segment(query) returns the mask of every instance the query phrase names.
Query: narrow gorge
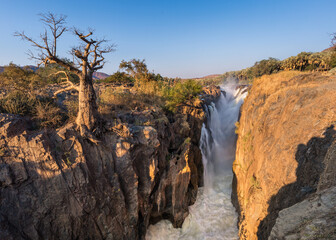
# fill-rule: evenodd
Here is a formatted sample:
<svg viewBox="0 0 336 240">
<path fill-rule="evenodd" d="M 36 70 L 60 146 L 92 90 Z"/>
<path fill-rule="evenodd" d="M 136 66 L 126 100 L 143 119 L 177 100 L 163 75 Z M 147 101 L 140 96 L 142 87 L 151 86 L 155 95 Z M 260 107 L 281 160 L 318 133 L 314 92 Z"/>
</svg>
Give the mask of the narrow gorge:
<svg viewBox="0 0 336 240">
<path fill-rule="evenodd" d="M 216 239 L 220 240 L 227 239 L 238 239 L 237 218 L 236 212 L 231 202 L 232 164 L 234 159 L 236 138 L 235 129 L 235 124 L 238 119 L 239 110 L 242 103 L 247 94 L 246 87 L 237 87 L 236 84 L 227 84 L 222 87 L 223 91 L 218 101 L 206 107 L 206 112 L 208 117 L 202 128 L 202 135 L 200 141 L 200 146 L 202 153 L 202 157 L 204 168 L 204 187 L 200 188 L 195 204 L 191 206 L 188 216 L 180 229 L 173 228 L 172 224 L 168 221 L 162 221 L 155 225 L 150 227 L 146 237 L 147 240 L 190 239 Z"/>
</svg>

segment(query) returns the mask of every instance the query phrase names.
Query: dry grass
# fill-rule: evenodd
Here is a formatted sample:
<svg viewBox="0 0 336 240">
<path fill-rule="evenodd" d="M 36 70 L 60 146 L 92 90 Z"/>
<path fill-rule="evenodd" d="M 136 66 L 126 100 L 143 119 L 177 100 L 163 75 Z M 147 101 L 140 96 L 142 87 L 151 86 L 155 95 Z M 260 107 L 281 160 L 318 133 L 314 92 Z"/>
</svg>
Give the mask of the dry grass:
<svg viewBox="0 0 336 240">
<path fill-rule="evenodd" d="M 149 81 L 151 82 L 142 82 L 142 83 L 135 86 L 136 91 L 144 95 L 155 97 L 159 96 L 160 97 L 164 96 L 163 95 L 163 92 L 161 91 L 163 86 L 162 85 L 161 87 L 159 83 L 154 81 Z"/>
<path fill-rule="evenodd" d="M 132 89 L 126 88 L 122 86 L 112 88 L 108 88 L 101 92 L 98 99 L 99 110 L 101 114 L 106 115 L 114 116 L 116 111 L 120 111 L 141 110 L 148 109 L 157 106 L 163 105 L 163 100 L 159 95 L 155 94 L 155 90 L 148 85 L 147 84 L 147 88 L 143 86 L 140 88 Z"/>
<path fill-rule="evenodd" d="M 63 102 L 67 110 L 68 121 L 71 122 L 75 122 L 75 120 L 76 120 L 79 108 L 78 104 L 78 100 L 76 97 L 75 99 L 67 100 Z"/>
<path fill-rule="evenodd" d="M 253 86 L 260 87 L 268 92 L 272 93 L 276 91 L 281 86 L 285 83 L 289 82 L 293 78 L 301 75 L 303 76 L 309 74 L 308 72 L 292 71 L 283 71 L 278 73 L 269 75 L 265 75 L 261 77 L 255 79 L 253 83 Z"/>
<path fill-rule="evenodd" d="M 35 107 L 34 110 L 34 114 L 33 118 L 38 121 L 39 126 L 42 127 L 58 127 L 62 125 L 64 121 L 64 116 L 61 111 L 60 108 L 50 103 L 44 103 L 38 102 Z"/>
<path fill-rule="evenodd" d="M 26 115 L 30 113 L 34 107 L 36 101 L 37 100 L 29 96 L 28 95 L 18 91 L 14 91 L 9 94 L 5 97 L 1 99 L 0 100 L 0 111 L 3 112 L 14 114 L 22 115 Z"/>
</svg>

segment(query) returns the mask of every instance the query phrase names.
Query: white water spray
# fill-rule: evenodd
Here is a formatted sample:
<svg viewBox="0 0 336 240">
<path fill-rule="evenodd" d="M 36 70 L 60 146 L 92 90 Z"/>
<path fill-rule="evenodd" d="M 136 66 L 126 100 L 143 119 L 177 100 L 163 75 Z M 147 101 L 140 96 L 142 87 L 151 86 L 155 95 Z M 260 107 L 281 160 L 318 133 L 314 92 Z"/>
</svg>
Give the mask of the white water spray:
<svg viewBox="0 0 336 240">
<path fill-rule="evenodd" d="M 199 189 L 195 204 L 189 207 L 189 215 L 184 222 L 182 228 L 178 229 L 174 228 L 168 220 L 163 220 L 156 224 L 149 227 L 146 236 L 146 240 L 170 240 L 185 239 L 196 240 L 194 239 L 229 240 L 238 239 L 237 219 L 237 215 L 231 201 L 232 164 L 235 156 L 235 144 L 236 140 L 235 129 L 235 122 L 237 121 L 240 107 L 247 93 L 237 90 L 235 84 L 228 84 L 221 87 L 225 92 L 221 96 L 218 102 L 207 107 L 207 111 L 208 117 L 207 124 L 203 124 L 200 142 L 200 146 L 202 153 L 202 159 L 204 166 L 204 187 Z"/>
</svg>

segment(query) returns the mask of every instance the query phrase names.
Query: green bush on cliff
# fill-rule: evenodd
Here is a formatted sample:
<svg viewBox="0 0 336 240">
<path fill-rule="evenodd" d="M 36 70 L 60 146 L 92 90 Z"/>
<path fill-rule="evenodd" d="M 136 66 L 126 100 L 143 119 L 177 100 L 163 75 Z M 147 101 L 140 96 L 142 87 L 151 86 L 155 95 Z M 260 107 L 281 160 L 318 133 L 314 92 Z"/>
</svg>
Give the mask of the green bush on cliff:
<svg viewBox="0 0 336 240">
<path fill-rule="evenodd" d="M 282 61 L 281 68 L 284 70 L 289 70 L 310 71 L 312 70 L 323 71 L 331 69 L 330 64 L 332 53 L 328 51 L 329 52 L 319 52 L 315 53 L 309 52 L 302 52 L 295 56 L 290 57 Z"/>
<path fill-rule="evenodd" d="M 277 59 L 273 58 L 269 58 L 269 59 L 266 60 L 266 59 L 256 62 L 254 66 L 252 68 L 251 72 L 252 77 L 259 77 L 263 75 L 268 75 L 274 73 L 275 73 L 281 70 L 281 61 L 280 61 Z"/>
<path fill-rule="evenodd" d="M 0 75 L 0 88 L 5 91 L 5 95 L 0 100 L 0 112 L 32 117 L 30 118 L 35 121 L 37 127 L 57 127 L 64 123 L 66 119 L 70 119 L 71 115 L 66 116 L 65 111 L 55 103 L 54 99 L 47 97 L 47 93 L 42 90 L 49 84 L 59 82 L 63 76 L 57 75 L 55 73 L 65 68 L 53 64 L 47 67 L 40 68 L 34 72 L 31 67 L 21 67 L 11 63 L 7 66 L 4 67 L 4 71 Z M 70 75 L 70 80 L 74 82 L 78 80 L 76 76 Z"/>
<path fill-rule="evenodd" d="M 118 72 L 116 72 L 110 76 L 102 80 L 99 81 L 102 82 L 107 83 L 124 84 L 130 84 L 135 82 L 134 78 L 133 78 L 124 72 L 116 71 Z"/>
<path fill-rule="evenodd" d="M 180 82 L 176 83 L 173 87 L 169 87 L 164 89 L 164 97 L 166 100 L 166 108 L 171 111 L 175 112 L 177 107 L 178 106 L 196 97 L 201 93 L 202 89 L 202 88 L 201 84 L 193 80 L 188 80 L 184 82 Z"/>
<path fill-rule="evenodd" d="M 228 73 L 223 74 L 223 78 L 226 79 L 237 79 L 241 82 L 252 82 L 254 78 L 260 77 L 260 76 L 272 74 L 281 71 L 282 61 L 279 60 L 275 58 L 267 58 L 269 59 L 264 59 L 260 61 L 257 61 L 252 67 L 248 68 L 238 71 L 226 72 Z"/>
</svg>

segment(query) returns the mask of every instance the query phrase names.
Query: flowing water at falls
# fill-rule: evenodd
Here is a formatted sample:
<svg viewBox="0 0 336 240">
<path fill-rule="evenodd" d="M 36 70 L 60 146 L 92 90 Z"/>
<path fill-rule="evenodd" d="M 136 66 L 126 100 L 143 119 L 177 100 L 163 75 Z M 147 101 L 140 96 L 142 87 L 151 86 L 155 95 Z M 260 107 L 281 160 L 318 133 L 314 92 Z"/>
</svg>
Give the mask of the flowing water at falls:
<svg viewBox="0 0 336 240">
<path fill-rule="evenodd" d="M 239 109 L 247 93 L 243 93 L 239 90 L 236 90 L 236 85 L 230 84 L 221 87 L 226 92 L 221 95 L 219 102 L 207 107 L 207 113 L 208 117 L 207 124 L 203 124 L 200 142 L 200 146 L 202 153 L 202 159 L 204 166 L 204 187 L 200 188 L 197 197 L 195 204 L 189 207 L 189 215 L 184 222 L 182 228 L 173 228 L 172 224 L 167 220 L 163 220 L 156 224 L 149 227 L 146 236 L 146 240 L 152 240 L 203 239 L 209 239 L 213 240 L 218 239 L 222 240 L 227 239 L 238 239 L 237 219 L 237 215 L 231 201 L 232 165 L 235 155 L 235 144 L 236 140 L 235 129 L 235 123 L 238 119 Z"/>
</svg>

